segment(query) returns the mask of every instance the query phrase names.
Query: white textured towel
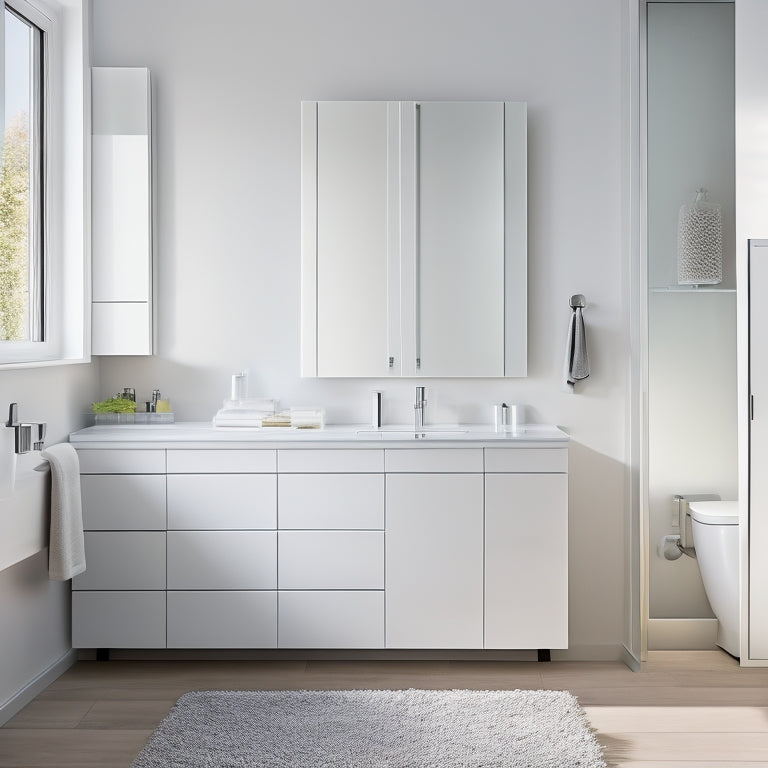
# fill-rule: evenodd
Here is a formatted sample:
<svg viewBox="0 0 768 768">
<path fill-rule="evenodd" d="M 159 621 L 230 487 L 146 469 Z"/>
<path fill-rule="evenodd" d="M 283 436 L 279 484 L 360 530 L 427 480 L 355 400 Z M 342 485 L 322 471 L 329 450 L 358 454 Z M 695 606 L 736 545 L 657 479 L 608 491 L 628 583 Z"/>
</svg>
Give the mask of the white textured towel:
<svg viewBox="0 0 768 768">
<path fill-rule="evenodd" d="M 51 511 L 49 553 L 49 580 L 65 581 L 84 571 L 86 567 L 84 545 L 79 464 L 77 453 L 70 443 L 59 443 L 44 450 L 40 455 L 50 463 L 52 476 L 51 499 Z"/>
</svg>

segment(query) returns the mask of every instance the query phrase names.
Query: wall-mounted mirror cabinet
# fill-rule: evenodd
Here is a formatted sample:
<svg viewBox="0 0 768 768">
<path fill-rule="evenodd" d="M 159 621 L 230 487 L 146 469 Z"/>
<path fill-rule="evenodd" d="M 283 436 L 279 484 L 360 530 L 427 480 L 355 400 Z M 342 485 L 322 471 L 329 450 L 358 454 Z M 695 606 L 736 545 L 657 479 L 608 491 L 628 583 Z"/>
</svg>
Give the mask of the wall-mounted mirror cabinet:
<svg viewBox="0 0 768 768">
<path fill-rule="evenodd" d="M 302 102 L 302 377 L 384 377 L 388 376 L 475 377 L 525 376 L 527 363 L 527 206 L 526 104 L 514 102 Z"/>
</svg>

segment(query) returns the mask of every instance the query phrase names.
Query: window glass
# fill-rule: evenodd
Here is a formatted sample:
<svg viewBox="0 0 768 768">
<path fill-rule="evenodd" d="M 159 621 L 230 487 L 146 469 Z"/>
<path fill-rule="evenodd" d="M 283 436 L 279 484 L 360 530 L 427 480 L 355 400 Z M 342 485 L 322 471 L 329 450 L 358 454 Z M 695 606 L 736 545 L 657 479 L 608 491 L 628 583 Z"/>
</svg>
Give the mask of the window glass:
<svg viewBox="0 0 768 768">
<path fill-rule="evenodd" d="M 0 341 L 43 341 L 43 228 L 42 149 L 42 68 L 41 63 L 42 31 L 6 4 L 3 16 L 4 70 L 2 102 L 3 110 L 3 138 L 0 173 Z"/>
</svg>

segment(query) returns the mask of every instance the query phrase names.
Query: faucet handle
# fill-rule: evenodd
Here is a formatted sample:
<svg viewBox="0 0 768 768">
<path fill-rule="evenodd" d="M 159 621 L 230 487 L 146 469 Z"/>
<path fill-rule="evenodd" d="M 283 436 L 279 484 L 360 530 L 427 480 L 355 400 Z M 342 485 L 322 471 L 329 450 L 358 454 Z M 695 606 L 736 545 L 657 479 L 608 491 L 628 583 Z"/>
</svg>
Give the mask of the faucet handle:
<svg viewBox="0 0 768 768">
<path fill-rule="evenodd" d="M 44 440 L 46 435 L 47 429 L 47 423 L 41 422 L 36 424 L 37 428 L 37 439 L 34 443 L 34 450 L 41 451 L 44 447 Z"/>
</svg>

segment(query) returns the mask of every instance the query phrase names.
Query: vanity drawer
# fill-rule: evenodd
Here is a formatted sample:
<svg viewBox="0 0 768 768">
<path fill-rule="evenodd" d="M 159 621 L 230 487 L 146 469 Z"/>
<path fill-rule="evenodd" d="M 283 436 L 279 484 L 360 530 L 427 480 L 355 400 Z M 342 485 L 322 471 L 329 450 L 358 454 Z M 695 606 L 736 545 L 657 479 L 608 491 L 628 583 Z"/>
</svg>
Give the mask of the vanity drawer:
<svg viewBox="0 0 768 768">
<path fill-rule="evenodd" d="M 166 648 L 166 593 L 162 591 L 93 591 L 93 592 L 72 592 L 72 644 L 74 648 Z"/>
<path fill-rule="evenodd" d="M 167 473 L 274 473 L 276 469 L 276 450 L 252 450 L 230 449 L 204 450 L 174 450 L 167 451 Z"/>
<path fill-rule="evenodd" d="M 167 535 L 168 589 L 193 590 L 268 590 L 277 588 L 277 558 L 276 531 L 169 531 Z"/>
<path fill-rule="evenodd" d="M 278 589 L 384 589 L 384 531 L 280 531 L 278 535 Z"/>
<path fill-rule="evenodd" d="M 73 578 L 72 590 L 164 590 L 166 578 L 166 533 L 157 531 L 86 531 L 84 535 L 87 570 Z"/>
<path fill-rule="evenodd" d="M 568 448 L 485 448 L 485 471 L 489 473 L 505 472 L 510 473 L 568 473 Z"/>
<path fill-rule="evenodd" d="M 384 451 L 380 449 L 363 450 L 357 449 L 280 449 L 278 453 L 278 472 L 285 473 L 374 473 L 384 471 Z"/>
<path fill-rule="evenodd" d="M 125 449 L 89 449 L 77 448 L 81 474 L 164 474 L 166 470 L 166 461 L 165 450 L 155 449 L 139 450 Z"/>
<path fill-rule="evenodd" d="M 275 529 L 277 520 L 277 483 L 275 475 L 236 474 L 232 475 L 200 474 L 168 475 L 167 482 L 168 528 L 188 530 L 261 529 Z"/>
<path fill-rule="evenodd" d="M 432 448 L 421 448 L 417 449 L 385 449 L 385 459 L 386 473 L 452 473 L 483 472 L 483 448 L 448 449 Z"/>
<path fill-rule="evenodd" d="M 273 591 L 169 591 L 167 597 L 167 648 L 275 648 L 277 644 L 277 593 Z"/>
<path fill-rule="evenodd" d="M 278 528 L 283 529 L 345 529 L 384 530 L 384 474 L 290 474 L 278 476 Z"/>
<path fill-rule="evenodd" d="M 291 592 L 280 592 L 278 596 L 278 648 L 384 648 L 384 591 L 317 591 L 313 592 L 295 591 Z"/>
<path fill-rule="evenodd" d="M 82 475 L 81 483 L 83 523 L 85 530 L 166 530 L 166 477 L 162 475 Z"/>
</svg>

